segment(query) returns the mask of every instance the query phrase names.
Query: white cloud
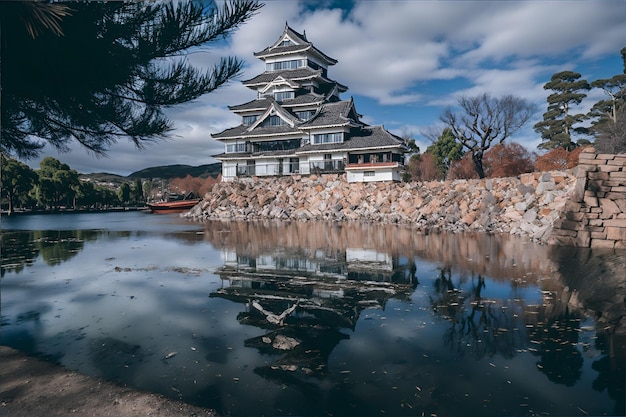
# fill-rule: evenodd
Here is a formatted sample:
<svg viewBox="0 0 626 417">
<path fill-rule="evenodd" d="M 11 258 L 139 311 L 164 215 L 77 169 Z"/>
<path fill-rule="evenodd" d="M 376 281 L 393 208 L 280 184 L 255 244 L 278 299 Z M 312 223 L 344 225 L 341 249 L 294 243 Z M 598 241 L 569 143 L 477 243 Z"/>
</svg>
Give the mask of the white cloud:
<svg viewBox="0 0 626 417">
<path fill-rule="evenodd" d="M 261 11 L 224 43 L 213 45 L 189 56 L 191 63 L 207 67 L 217 62 L 221 56 L 236 56 L 246 61 L 242 77 L 192 103 L 171 109 L 168 113 L 175 122 L 174 138 L 154 145 L 141 153 L 123 141 L 113 146 L 107 159 L 95 159 L 74 145 L 70 154 L 47 153 L 60 159 L 81 172 L 108 171 L 127 173 L 150 166 L 180 163 L 195 165 L 214 162 L 210 156 L 223 150 L 222 145 L 209 136 L 241 122 L 227 107 L 255 99 L 255 93 L 239 83 L 264 71 L 264 64 L 252 55 L 274 42 L 282 32 L 285 22 L 299 32 L 305 32 L 309 40 L 340 63 L 329 68 L 329 77 L 350 87 L 344 98 L 354 94 L 358 110 L 360 97 L 373 99 L 363 120 L 385 124 L 397 133 L 438 123 L 436 109 L 455 104 L 460 95 L 472 95 L 487 92 L 493 95 L 514 94 L 544 107 L 547 95 L 543 87 L 553 73 L 565 70 L 580 71 L 586 79 L 609 77 L 623 70 L 618 51 L 625 45 L 626 11 L 623 1 L 605 0 L 579 1 L 509 1 L 505 2 L 469 1 L 458 2 L 422 0 L 418 1 L 363 0 L 352 3 L 349 9 L 321 7 L 324 3 L 293 1 L 267 1 Z M 524 143 L 535 143 L 538 136 L 529 129 L 524 134 Z M 606 56 L 615 56 L 614 67 L 606 67 Z M 598 97 L 598 92 L 592 92 L 589 99 Z"/>
</svg>

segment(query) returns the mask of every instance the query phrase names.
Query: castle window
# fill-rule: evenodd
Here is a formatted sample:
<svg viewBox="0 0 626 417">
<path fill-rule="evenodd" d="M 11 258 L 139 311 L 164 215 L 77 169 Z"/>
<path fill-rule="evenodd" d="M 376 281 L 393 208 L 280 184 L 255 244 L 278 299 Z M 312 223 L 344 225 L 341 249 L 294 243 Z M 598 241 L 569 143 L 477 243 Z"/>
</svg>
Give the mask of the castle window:
<svg viewBox="0 0 626 417">
<path fill-rule="evenodd" d="M 246 144 L 244 143 L 237 143 L 233 144 L 227 144 L 226 147 L 226 153 L 231 153 L 246 152 Z"/>
<path fill-rule="evenodd" d="M 281 102 L 285 100 L 292 99 L 296 96 L 295 95 L 293 91 L 284 91 L 282 92 L 276 92 L 274 95 L 275 100 L 279 102 Z"/>
<path fill-rule="evenodd" d="M 319 134 L 313 135 L 313 144 L 339 143 L 343 142 L 343 133 L 328 133 L 326 134 Z"/>
<path fill-rule="evenodd" d="M 306 64 L 305 60 L 301 59 L 300 60 L 278 61 L 280 62 L 266 63 L 266 71 L 275 71 L 293 69 L 304 67 Z"/>
<path fill-rule="evenodd" d="M 315 113 L 315 111 L 308 110 L 306 111 L 301 111 L 295 112 L 295 115 L 301 120 L 305 121 L 310 119 Z"/>
<path fill-rule="evenodd" d="M 267 117 L 262 123 L 263 128 L 264 127 L 273 126 L 281 126 L 286 125 L 286 122 L 281 118 L 278 116 L 275 115 Z"/>
<path fill-rule="evenodd" d="M 249 116 L 243 116 L 243 125 L 248 126 L 252 125 L 257 119 L 259 117 L 256 115 L 253 115 Z"/>
</svg>

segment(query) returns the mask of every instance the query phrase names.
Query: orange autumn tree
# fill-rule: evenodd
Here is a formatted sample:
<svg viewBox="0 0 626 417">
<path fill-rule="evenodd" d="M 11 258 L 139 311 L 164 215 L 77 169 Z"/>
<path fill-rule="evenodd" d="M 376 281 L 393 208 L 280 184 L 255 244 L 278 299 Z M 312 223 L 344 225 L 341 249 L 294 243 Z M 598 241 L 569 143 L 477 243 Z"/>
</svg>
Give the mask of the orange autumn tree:
<svg viewBox="0 0 626 417">
<path fill-rule="evenodd" d="M 407 167 L 407 171 L 410 175 L 410 179 L 413 181 L 430 181 L 443 179 L 443 175 L 436 165 L 435 157 L 432 153 L 426 152 L 425 153 L 413 155 L 410 159 Z"/>
<path fill-rule="evenodd" d="M 185 177 L 172 179 L 169 186 L 169 190 L 171 193 L 184 194 L 192 193 L 197 196 L 202 197 L 213 188 L 215 184 L 221 181 L 221 176 L 214 178 L 210 176 L 205 179 L 200 177 L 192 177 L 190 174 Z"/>
<path fill-rule="evenodd" d="M 571 151 L 567 151 L 566 149 L 558 147 L 538 157 L 537 158 L 535 164 L 536 169 L 540 171 L 547 171 L 569 169 L 578 165 L 579 155 L 585 147 L 578 147 Z"/>
<path fill-rule="evenodd" d="M 487 178 L 504 177 L 511 177 L 534 171 L 534 155 L 521 145 L 513 142 L 505 144 L 497 144 L 485 153 L 484 157 L 485 173 Z"/>
<path fill-rule="evenodd" d="M 447 179 L 451 180 L 460 179 L 478 179 L 479 177 L 474 164 L 471 153 L 466 153 L 461 159 L 452 162 L 448 171 Z"/>
<path fill-rule="evenodd" d="M 220 172 L 216 178 L 214 178 L 210 176 L 205 179 L 202 185 L 199 190 L 198 195 L 201 197 L 205 196 L 207 193 L 211 192 L 214 186 L 222 181 L 222 177 Z"/>
</svg>

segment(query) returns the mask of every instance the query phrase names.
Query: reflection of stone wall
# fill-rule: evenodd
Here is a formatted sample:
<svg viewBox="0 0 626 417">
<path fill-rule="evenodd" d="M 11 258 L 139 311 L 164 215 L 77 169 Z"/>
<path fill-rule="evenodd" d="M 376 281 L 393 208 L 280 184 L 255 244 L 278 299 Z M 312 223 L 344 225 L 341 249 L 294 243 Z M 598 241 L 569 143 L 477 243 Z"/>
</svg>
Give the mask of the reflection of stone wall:
<svg viewBox="0 0 626 417">
<path fill-rule="evenodd" d="M 564 287 L 560 297 L 572 307 L 577 308 L 582 308 L 593 313 L 599 329 L 603 329 L 609 333 L 626 334 L 626 258 L 617 251 L 604 249 L 598 249 L 592 250 L 587 248 L 561 247 L 552 246 L 550 250 L 550 257 L 558 267 L 556 274 Z"/>
<path fill-rule="evenodd" d="M 593 148 L 587 148 L 580 155 L 579 164 L 575 172 L 577 179 L 575 190 L 570 200 L 566 204 L 560 220 L 556 223 L 549 243 L 581 247 L 626 248 L 626 154 L 596 154 Z"/>
<path fill-rule="evenodd" d="M 546 299 L 537 309 L 538 321 L 580 309 L 592 312 L 605 332 L 626 334 L 626 259 L 617 251 L 582 248 L 537 245 L 521 237 L 470 232 L 464 233 L 425 233 L 405 225 L 380 225 L 356 222 L 290 222 L 264 220 L 260 221 L 207 221 L 203 237 L 218 249 L 229 249 L 255 258 L 264 254 L 291 253 L 306 257 L 323 255 L 330 259 L 344 260 L 347 248 L 373 250 L 396 260 L 402 257 L 419 262 L 420 258 L 437 264 L 443 268 L 450 268 L 462 275 L 482 275 L 498 280 L 519 282 L 520 288 L 530 284 L 539 285 L 549 298 L 558 293 L 558 299 Z M 432 269 L 433 276 L 438 274 L 438 270 Z"/>
<path fill-rule="evenodd" d="M 402 256 L 412 259 L 416 256 L 468 274 L 482 274 L 498 279 L 517 279 L 535 283 L 539 271 L 551 271 L 553 267 L 545 247 L 529 243 L 526 239 L 505 235 L 491 235 L 471 232 L 459 234 L 443 233 L 423 233 L 406 225 L 380 225 L 352 222 L 341 223 L 331 222 L 282 222 L 265 220 L 253 222 L 221 221 L 209 221 L 205 228 L 205 239 L 211 242 L 215 247 L 243 251 L 247 255 L 256 257 L 264 253 L 274 253 L 277 248 L 287 248 L 292 251 L 324 252 L 329 257 L 342 258 L 347 248 L 368 249 L 393 256 Z"/>
<path fill-rule="evenodd" d="M 536 172 L 508 178 L 402 183 L 387 182 L 365 183 L 347 183 L 344 175 L 287 176 L 271 178 L 243 178 L 236 181 L 218 183 L 187 216 L 202 220 L 213 219 L 246 220 L 261 219 L 294 220 L 327 220 L 343 222 L 356 221 L 393 224 L 408 224 L 425 231 L 479 232 L 515 234 L 528 237 L 536 241 L 570 246 L 626 248 L 626 155 L 596 155 L 590 147 L 580 155 L 580 164 L 574 172 Z"/>
</svg>

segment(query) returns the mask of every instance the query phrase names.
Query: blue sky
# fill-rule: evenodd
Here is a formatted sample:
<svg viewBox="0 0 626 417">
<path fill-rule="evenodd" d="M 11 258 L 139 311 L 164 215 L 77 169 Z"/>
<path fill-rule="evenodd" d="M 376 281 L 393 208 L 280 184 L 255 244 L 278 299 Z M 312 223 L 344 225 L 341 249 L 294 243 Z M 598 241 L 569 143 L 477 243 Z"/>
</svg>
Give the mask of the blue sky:
<svg viewBox="0 0 626 417">
<path fill-rule="evenodd" d="M 495 96 L 513 94 L 537 104 L 538 112 L 525 128 L 511 139 L 534 151 L 541 140 L 532 128 L 546 109 L 548 92 L 542 88 L 554 73 L 566 70 L 579 72 L 588 81 L 611 77 L 624 71 L 619 50 L 626 45 L 626 0 L 495 1 L 365 0 L 355 1 L 267 0 L 260 13 L 236 32 L 227 42 L 190 55 L 189 59 L 198 66 L 208 66 L 224 55 L 233 55 L 247 61 L 242 76 L 221 89 L 192 102 L 168 111 L 175 128 L 172 138 L 138 152 L 130 142 L 122 141 L 112 146 L 107 158 L 97 158 L 75 145 L 70 153 L 59 154 L 56 150 L 46 148 L 45 156 L 56 157 L 81 173 L 108 172 L 124 175 L 146 167 L 173 164 L 197 165 L 216 162 L 211 156 L 223 151 L 223 146 L 209 136 L 240 123 L 239 118 L 228 110 L 227 106 L 244 103 L 255 98 L 255 92 L 241 85 L 241 81 L 263 72 L 265 66 L 252 54 L 272 44 L 282 32 L 286 21 L 295 31 L 304 32 L 314 45 L 340 62 L 329 68 L 329 76 L 350 88 L 341 98 L 354 97 L 356 107 L 366 123 L 380 125 L 401 136 L 412 135 L 423 150 L 430 144 L 420 133 L 440 126 L 439 117 L 446 106 L 454 106 L 461 95 L 472 96 L 485 92 Z M 579 110 L 585 111 L 604 96 L 602 91 L 592 89 Z M 37 168 L 40 158 L 28 163 Z"/>
</svg>

